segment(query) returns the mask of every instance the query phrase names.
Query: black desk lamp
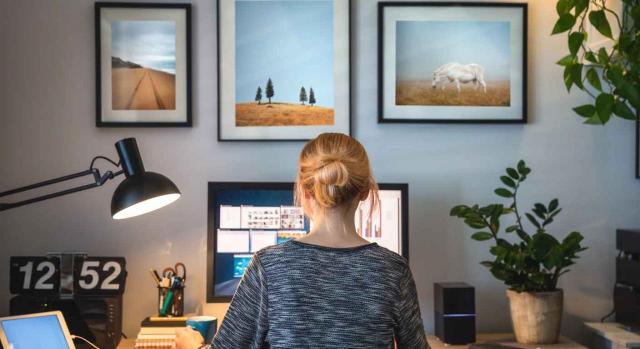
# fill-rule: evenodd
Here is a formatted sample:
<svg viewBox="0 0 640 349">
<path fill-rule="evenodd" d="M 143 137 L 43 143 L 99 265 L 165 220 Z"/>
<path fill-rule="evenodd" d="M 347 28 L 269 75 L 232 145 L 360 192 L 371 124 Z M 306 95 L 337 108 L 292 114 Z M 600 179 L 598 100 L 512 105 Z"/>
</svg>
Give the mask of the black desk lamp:
<svg viewBox="0 0 640 349">
<path fill-rule="evenodd" d="M 33 198 L 11 203 L 0 203 L 0 211 L 6 210 L 96 187 L 102 186 L 105 182 L 122 174 L 126 177 L 119 185 L 112 196 L 111 207 L 111 214 L 114 219 L 124 219 L 147 213 L 168 205 L 180 197 L 180 191 L 172 181 L 163 175 L 145 170 L 137 145 L 135 138 L 127 138 L 119 141 L 115 144 L 120 160 L 118 163 L 104 156 L 96 156 L 91 162 L 90 168 L 87 170 L 0 193 L 0 198 L 11 195 L 89 175 L 93 176 L 94 182 L 92 183 Z M 93 166 L 98 159 L 103 159 L 122 169 L 116 172 L 108 171 L 101 175 L 99 170 Z"/>
</svg>

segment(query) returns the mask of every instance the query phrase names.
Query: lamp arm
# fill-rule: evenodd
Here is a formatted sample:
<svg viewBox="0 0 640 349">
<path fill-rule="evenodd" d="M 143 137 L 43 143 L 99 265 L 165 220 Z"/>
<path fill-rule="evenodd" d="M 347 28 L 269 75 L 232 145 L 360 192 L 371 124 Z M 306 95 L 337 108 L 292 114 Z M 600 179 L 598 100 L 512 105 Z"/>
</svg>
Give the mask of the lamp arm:
<svg viewBox="0 0 640 349">
<path fill-rule="evenodd" d="M 3 197 L 55 184 L 68 181 L 77 178 L 92 175 L 93 179 L 93 183 L 91 183 L 36 197 L 20 201 L 9 203 L 0 203 L 0 211 L 6 210 L 50 199 L 101 186 L 109 180 L 119 175 L 124 174 L 122 170 L 116 172 L 108 171 L 101 175 L 99 170 L 93 167 L 93 162 L 92 160 L 91 168 L 87 170 L 56 178 L 44 181 L 2 192 L 0 192 L 0 198 Z"/>
</svg>

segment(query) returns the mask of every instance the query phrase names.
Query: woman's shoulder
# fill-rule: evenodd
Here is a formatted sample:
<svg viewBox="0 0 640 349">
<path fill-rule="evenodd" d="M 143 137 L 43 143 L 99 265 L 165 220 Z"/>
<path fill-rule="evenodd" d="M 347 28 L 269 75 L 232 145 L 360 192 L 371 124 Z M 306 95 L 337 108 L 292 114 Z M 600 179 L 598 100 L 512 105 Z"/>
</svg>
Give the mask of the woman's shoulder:
<svg viewBox="0 0 640 349">
<path fill-rule="evenodd" d="M 377 244 L 373 243 L 353 248 L 331 248 L 309 244 L 292 240 L 283 243 L 266 247 L 257 251 L 255 255 L 261 262 L 265 263 L 281 261 L 284 259 L 301 257 L 308 253 L 327 253 L 331 255 L 347 255 L 356 259 L 363 258 L 369 261 L 375 260 L 383 263 L 392 268 L 402 270 L 408 268 L 408 260 L 399 254 Z"/>
<path fill-rule="evenodd" d="M 382 246 L 377 245 L 373 248 L 371 250 L 380 261 L 384 261 L 390 267 L 397 270 L 403 271 L 409 268 L 409 264 L 407 258 L 401 255 Z"/>
</svg>

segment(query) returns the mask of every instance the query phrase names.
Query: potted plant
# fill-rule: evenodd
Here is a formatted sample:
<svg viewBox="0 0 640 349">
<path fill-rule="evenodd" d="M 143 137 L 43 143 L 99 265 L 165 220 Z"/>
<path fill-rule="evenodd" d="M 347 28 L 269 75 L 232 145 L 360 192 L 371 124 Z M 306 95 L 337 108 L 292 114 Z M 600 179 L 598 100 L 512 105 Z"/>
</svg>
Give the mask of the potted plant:
<svg viewBox="0 0 640 349">
<path fill-rule="evenodd" d="M 568 54 L 556 62 L 564 68 L 563 78 L 568 91 L 573 85 L 593 97 L 593 102 L 572 108 L 578 115 L 584 118 L 584 123 L 602 125 L 607 123 L 613 115 L 624 119 L 637 120 L 636 111 L 640 110 L 640 62 L 639 58 L 640 46 L 640 0 L 621 0 L 622 11 L 618 14 L 608 6 L 611 2 L 600 0 L 557 0 L 556 7 L 558 17 L 551 34 L 567 33 Z M 591 26 L 614 44 L 609 48 L 605 47 L 593 47 L 588 44 L 588 35 Z"/>
<path fill-rule="evenodd" d="M 518 207 L 518 192 L 521 185 L 532 172 L 522 159 L 515 168 L 506 168 L 506 174 L 499 178 L 506 187 L 495 188 L 495 194 L 511 201 L 506 205 L 498 203 L 484 206 L 474 205 L 458 205 L 451 209 L 451 215 L 463 219 L 465 224 L 476 231 L 471 235 L 472 239 L 482 242 L 486 241 L 492 243 L 489 250 L 494 259 L 480 262 L 489 269 L 493 276 L 507 285 L 507 295 L 510 301 L 512 325 L 518 342 L 529 344 L 547 344 L 556 342 L 559 335 L 563 306 L 563 291 L 557 288 L 558 278 L 569 271 L 568 267 L 574 264 L 578 253 L 586 249 L 581 244 L 583 237 L 579 232 L 571 232 L 561 241 L 547 232 L 548 226 L 561 211 L 558 199 L 551 200 L 548 204 L 537 203 L 524 216 L 533 228 L 533 232 L 529 233 Z M 512 217 L 511 225 L 500 224 L 504 215 Z"/>
</svg>

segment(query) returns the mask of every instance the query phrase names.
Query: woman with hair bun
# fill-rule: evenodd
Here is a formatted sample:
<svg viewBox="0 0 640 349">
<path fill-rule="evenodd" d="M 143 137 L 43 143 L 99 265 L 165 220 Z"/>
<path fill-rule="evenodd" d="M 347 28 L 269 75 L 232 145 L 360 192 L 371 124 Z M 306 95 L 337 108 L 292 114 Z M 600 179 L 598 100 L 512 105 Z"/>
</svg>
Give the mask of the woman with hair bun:
<svg viewBox="0 0 640 349">
<path fill-rule="evenodd" d="M 354 219 L 359 202 L 368 199 L 372 210 L 378 203 L 378 191 L 364 147 L 356 139 L 343 134 L 325 133 L 307 143 L 300 154 L 295 190 L 295 199 L 312 222 L 312 229 L 305 237 L 257 251 L 238 287 L 222 324 L 212 344 L 202 345 L 202 339 L 196 331 L 188 330 L 178 334 L 177 349 L 214 348 L 270 348 L 274 349 L 309 348 L 428 348 L 420 313 L 415 284 L 406 259 L 397 254 L 364 239 L 356 231 Z"/>
</svg>

